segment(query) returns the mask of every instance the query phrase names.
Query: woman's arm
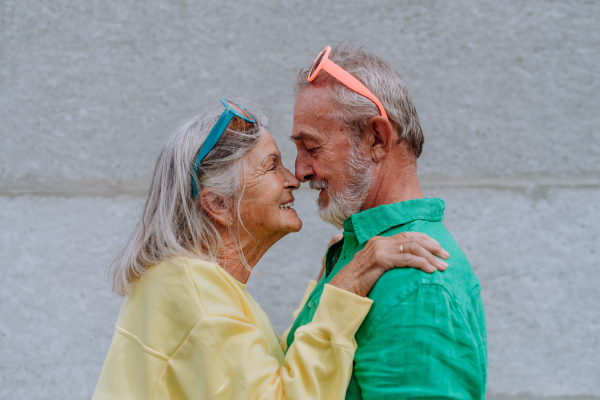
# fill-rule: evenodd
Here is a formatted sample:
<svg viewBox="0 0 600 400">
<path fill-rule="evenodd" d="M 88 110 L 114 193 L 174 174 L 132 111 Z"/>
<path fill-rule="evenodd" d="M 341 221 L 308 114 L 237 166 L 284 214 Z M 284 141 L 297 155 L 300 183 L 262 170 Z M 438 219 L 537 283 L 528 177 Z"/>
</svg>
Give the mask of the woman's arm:
<svg viewBox="0 0 600 400">
<path fill-rule="evenodd" d="M 331 280 L 330 284 L 359 295 L 366 296 L 382 274 L 393 268 L 410 267 L 420 269 L 428 273 L 432 273 L 437 270 L 445 270 L 449 265 L 441 259 L 446 259 L 450 256 L 434 239 L 425 234 L 417 232 L 403 232 L 389 237 L 376 236 L 369 239 L 365 247 L 354 255 L 353 259 Z"/>
<path fill-rule="evenodd" d="M 325 268 L 325 264 L 326 254 L 322 260 L 321 270 L 316 281 L 310 280 L 304 294 L 299 306 L 296 310 L 293 311 L 293 316 L 295 320 L 298 315 L 303 308 L 310 295 L 315 288 L 318 282 L 321 278 L 324 272 Z M 290 325 L 283 333 L 280 338 L 280 344 L 284 352 L 286 351 L 287 347 L 287 336 L 291 329 L 292 325 Z M 332 244 L 336 243 L 344 237 L 340 234 L 337 234 L 332 237 L 327 246 L 328 249 Z"/>
<path fill-rule="evenodd" d="M 172 382 L 171 386 L 185 396 L 206 399 L 343 399 L 349 382 L 356 345 L 354 336 L 371 307 L 372 301 L 365 297 L 380 276 L 395 265 L 416 267 L 427 271 L 444 268 L 431 253 L 443 255 L 442 250 L 436 242 L 425 239 L 417 239 L 404 235 L 397 235 L 390 238 L 371 239 L 367 245 L 344 270 L 343 279 L 337 281 L 335 285 L 325 285 L 321 299 L 311 323 L 297 329 L 294 342 L 287 352 L 282 366 L 276 358 L 263 331 L 247 315 L 247 310 L 232 302 L 229 307 L 218 306 L 219 313 L 209 313 L 192 329 L 187 338 L 170 360 L 165 372 L 166 382 Z M 208 299 L 201 299 L 204 305 Z"/>
<path fill-rule="evenodd" d="M 372 238 L 362 251 L 356 254 L 353 260 L 339 274 L 340 278 L 331 282 L 335 285 L 342 285 L 345 291 L 350 287 L 352 278 L 366 281 L 364 288 L 358 288 L 359 294 L 365 296 L 381 274 L 394 266 L 404 266 L 418 268 L 430 273 L 436 270 L 443 270 L 448 266 L 444 261 L 436 259 L 435 255 L 447 259 L 449 255 L 434 239 L 425 234 L 417 232 L 405 232 L 391 237 L 378 237 Z M 293 315 L 295 320 L 302 309 L 317 283 L 311 280 L 305 292 L 299 308 L 294 311 Z M 293 324 L 282 335 L 280 341 L 282 349 L 286 352 L 287 344 L 287 337 Z M 343 235 L 336 233 L 328 243 L 328 248 L 343 239 Z M 322 261 L 322 267 L 317 281 L 319 281 L 324 273 L 326 255 Z"/>
<path fill-rule="evenodd" d="M 348 385 L 355 348 L 354 335 L 369 311 L 372 301 L 327 284 L 312 322 L 296 331 L 296 340 L 286 354 L 285 363 L 281 366 L 273 354 L 264 333 L 250 321 L 243 311 L 233 308 L 222 315 L 203 318 L 192 330 L 183 344 L 173 356 L 165 373 L 167 382 L 174 382 L 181 393 L 189 398 L 220 399 L 343 399 Z"/>
<path fill-rule="evenodd" d="M 310 280 L 304 294 L 299 306 L 296 310 L 293 311 L 293 316 L 295 320 L 298 315 L 303 308 L 308 299 L 308 298 L 317 285 L 317 281 Z M 287 336 L 291 330 L 292 324 L 283 333 L 279 338 L 281 349 L 285 352 L 287 348 Z M 322 270 L 321 273 L 322 275 Z M 320 278 L 321 274 L 319 277 Z"/>
</svg>

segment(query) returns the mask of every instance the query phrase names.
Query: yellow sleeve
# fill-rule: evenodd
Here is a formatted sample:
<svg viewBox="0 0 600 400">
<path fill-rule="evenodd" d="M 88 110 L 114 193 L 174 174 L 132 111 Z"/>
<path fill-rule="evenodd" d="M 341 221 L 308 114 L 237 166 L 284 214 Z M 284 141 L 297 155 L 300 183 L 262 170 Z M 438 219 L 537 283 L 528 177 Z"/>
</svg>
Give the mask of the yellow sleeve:
<svg viewBox="0 0 600 400">
<path fill-rule="evenodd" d="M 326 285 L 313 321 L 297 330 L 295 341 L 286 354 L 283 368 L 272 354 L 266 337 L 242 312 L 232 309 L 226 314 L 206 316 L 192 329 L 187 338 L 170 360 L 164 372 L 166 385 L 162 386 L 167 393 L 157 393 L 156 399 L 180 393 L 182 397 L 206 399 L 258 399 L 262 400 L 289 399 L 343 399 L 348 385 L 356 346 L 354 336 L 371 307 L 372 301 L 342 290 L 330 285 Z"/>
<path fill-rule="evenodd" d="M 304 306 L 308 299 L 308 298 L 315 288 L 317 284 L 317 282 L 313 280 L 310 280 L 299 306 L 293 313 L 294 319 L 297 318 L 298 315 Z"/>
<path fill-rule="evenodd" d="M 316 288 L 317 282 L 313 280 L 310 280 L 299 306 L 294 312 L 293 310 L 293 316 L 295 320 L 303 308 L 313 290 Z M 287 337 L 291 329 L 292 325 L 289 326 L 283 333 L 281 337 L 279 338 L 282 349 L 285 353 L 287 346 Z"/>
</svg>

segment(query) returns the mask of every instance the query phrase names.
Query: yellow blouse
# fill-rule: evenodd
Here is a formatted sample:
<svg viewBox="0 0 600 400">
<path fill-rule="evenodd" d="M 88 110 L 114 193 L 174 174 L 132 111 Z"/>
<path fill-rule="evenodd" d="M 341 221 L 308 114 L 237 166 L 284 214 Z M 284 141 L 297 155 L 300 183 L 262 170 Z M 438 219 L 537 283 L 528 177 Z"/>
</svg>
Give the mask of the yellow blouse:
<svg viewBox="0 0 600 400">
<path fill-rule="evenodd" d="M 295 331 L 295 340 L 285 356 L 279 340 L 264 312 L 246 291 L 246 287 L 217 265 L 206 261 L 187 258 L 176 258 L 152 267 L 134 286 L 131 294 L 125 298 L 117 322 L 112 342 L 92 400 L 114 399 L 343 399 L 349 382 L 356 345 L 354 335 L 370 309 L 372 301 L 327 284 L 313 321 Z"/>
</svg>

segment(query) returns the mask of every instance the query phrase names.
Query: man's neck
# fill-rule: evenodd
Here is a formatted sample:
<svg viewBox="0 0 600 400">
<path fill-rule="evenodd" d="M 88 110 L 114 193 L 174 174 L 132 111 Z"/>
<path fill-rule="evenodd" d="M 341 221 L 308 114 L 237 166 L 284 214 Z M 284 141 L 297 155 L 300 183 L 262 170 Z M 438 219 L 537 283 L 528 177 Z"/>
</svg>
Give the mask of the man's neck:
<svg viewBox="0 0 600 400">
<path fill-rule="evenodd" d="M 382 205 L 395 203 L 424 197 L 420 189 L 416 168 L 416 164 L 402 165 L 392 165 L 388 164 L 379 166 L 375 171 L 375 178 L 371 188 L 361 210 L 362 211 Z"/>
</svg>

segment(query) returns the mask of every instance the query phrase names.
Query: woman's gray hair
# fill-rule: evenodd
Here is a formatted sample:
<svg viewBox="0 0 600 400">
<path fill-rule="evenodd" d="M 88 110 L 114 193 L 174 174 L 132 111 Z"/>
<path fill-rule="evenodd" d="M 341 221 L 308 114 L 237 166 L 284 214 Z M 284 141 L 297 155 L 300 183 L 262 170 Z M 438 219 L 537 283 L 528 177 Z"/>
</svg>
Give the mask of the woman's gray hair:
<svg viewBox="0 0 600 400">
<path fill-rule="evenodd" d="M 242 226 L 239 216 L 239 204 L 245 182 L 248 155 L 256 146 L 268 123 L 266 116 L 256 105 L 245 108 L 256 118 L 256 124 L 251 124 L 234 117 L 214 147 L 207 155 L 199 166 L 197 173 L 193 178 L 194 163 L 201 147 L 223 110 L 221 103 L 204 114 L 196 116 L 179 128 L 165 145 L 158 158 L 142 217 L 128 243 L 111 265 L 113 284 L 113 291 L 121 295 L 128 295 L 131 285 L 141 277 L 149 267 L 175 256 L 196 257 L 216 262 L 223 246 L 221 237 L 214 222 L 200 204 L 199 197 L 192 198 L 192 179 L 196 179 L 199 191 L 211 187 L 235 217 L 234 224 L 227 224 L 231 234 Z M 234 240 L 240 236 L 233 234 Z M 241 248 L 237 242 L 239 253 Z"/>
<path fill-rule="evenodd" d="M 329 59 L 359 80 L 379 99 L 383 106 L 393 127 L 397 130 L 399 137 L 398 142 L 406 140 L 412 149 L 416 160 L 422 152 L 424 139 L 418 116 L 411 97 L 409 89 L 405 81 L 391 65 L 376 55 L 366 52 L 361 44 L 355 43 L 337 45 L 330 52 Z M 348 88 L 337 80 L 326 73 L 320 73 L 316 82 L 325 83 L 333 100 L 337 103 L 336 120 L 352 133 L 351 138 L 355 142 L 360 140 L 362 131 L 368 126 L 368 122 L 371 118 L 380 114 L 375 104 L 370 100 Z M 300 72 L 295 87 L 296 96 L 305 87 L 311 84 L 307 80 L 309 69 Z"/>
</svg>

